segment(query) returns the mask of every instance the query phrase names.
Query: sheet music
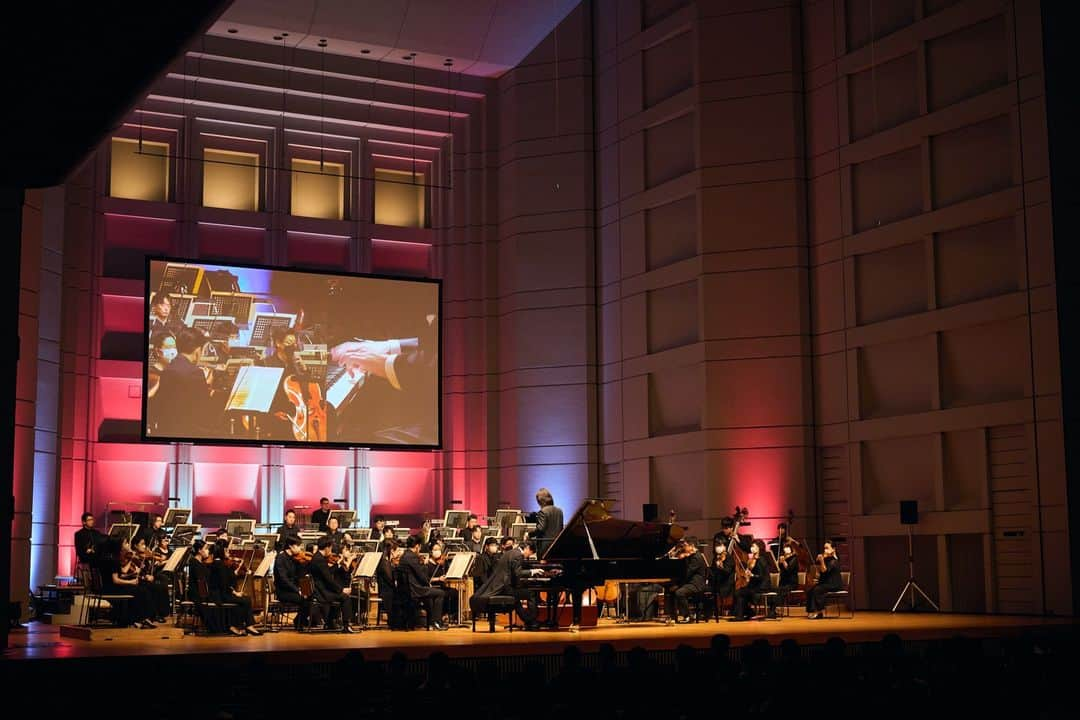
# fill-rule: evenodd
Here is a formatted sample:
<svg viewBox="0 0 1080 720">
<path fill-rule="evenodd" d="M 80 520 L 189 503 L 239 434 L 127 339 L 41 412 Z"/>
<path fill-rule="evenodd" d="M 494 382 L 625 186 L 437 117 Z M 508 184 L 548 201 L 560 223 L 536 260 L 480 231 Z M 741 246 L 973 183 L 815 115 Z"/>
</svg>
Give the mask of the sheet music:
<svg viewBox="0 0 1080 720">
<path fill-rule="evenodd" d="M 373 578 L 376 572 L 379 563 L 382 557 L 382 553 L 378 552 L 368 552 L 363 555 L 354 572 L 354 577 L 361 578 Z"/>
<path fill-rule="evenodd" d="M 264 557 L 257 568 L 254 572 L 254 577 L 265 578 L 270 572 L 273 567 L 276 556 L 276 552 L 271 550 L 266 552 Z"/>
<path fill-rule="evenodd" d="M 174 549 L 165 563 L 162 569 L 165 572 L 176 572 L 177 569 L 182 561 L 188 550 L 188 546 L 182 546 Z"/>
<path fill-rule="evenodd" d="M 268 412 L 284 372 L 284 368 L 253 366 L 242 366 L 239 371 L 225 407 L 226 411 L 235 410 L 253 412 Z"/>
<path fill-rule="evenodd" d="M 459 580 L 463 579 L 476 555 L 474 552 L 457 552 L 454 556 L 444 577 L 449 580 Z"/>
<path fill-rule="evenodd" d="M 363 385 L 366 378 L 366 373 L 360 372 L 345 371 L 334 381 L 326 391 L 326 400 L 336 409 L 338 409 L 354 389 Z"/>
</svg>

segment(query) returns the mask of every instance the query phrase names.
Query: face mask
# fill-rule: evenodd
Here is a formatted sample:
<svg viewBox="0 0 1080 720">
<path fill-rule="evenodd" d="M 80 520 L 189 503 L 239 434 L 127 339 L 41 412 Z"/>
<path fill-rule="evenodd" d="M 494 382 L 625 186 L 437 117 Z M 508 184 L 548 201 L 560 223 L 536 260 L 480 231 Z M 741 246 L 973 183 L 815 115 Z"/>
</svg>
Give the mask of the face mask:
<svg viewBox="0 0 1080 720">
<path fill-rule="evenodd" d="M 442 552 L 438 550 L 434 550 L 436 551 L 432 551 L 432 557 L 437 559 L 441 557 L 442 556 Z"/>
<path fill-rule="evenodd" d="M 176 357 L 178 353 L 177 349 L 173 348 L 162 348 L 159 353 L 162 358 L 168 362 L 170 362 Z"/>
</svg>

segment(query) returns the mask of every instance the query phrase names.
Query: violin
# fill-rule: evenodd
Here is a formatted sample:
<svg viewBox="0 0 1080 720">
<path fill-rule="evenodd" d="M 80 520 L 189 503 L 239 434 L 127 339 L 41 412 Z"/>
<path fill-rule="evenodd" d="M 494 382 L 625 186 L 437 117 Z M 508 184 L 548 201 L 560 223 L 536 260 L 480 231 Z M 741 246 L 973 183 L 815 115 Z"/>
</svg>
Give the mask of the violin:
<svg viewBox="0 0 1080 720">
<path fill-rule="evenodd" d="M 293 556 L 293 560 L 299 564 L 303 564 L 302 565 L 310 563 L 313 557 L 314 556 L 312 552 L 306 550 L 302 550 Z"/>
</svg>

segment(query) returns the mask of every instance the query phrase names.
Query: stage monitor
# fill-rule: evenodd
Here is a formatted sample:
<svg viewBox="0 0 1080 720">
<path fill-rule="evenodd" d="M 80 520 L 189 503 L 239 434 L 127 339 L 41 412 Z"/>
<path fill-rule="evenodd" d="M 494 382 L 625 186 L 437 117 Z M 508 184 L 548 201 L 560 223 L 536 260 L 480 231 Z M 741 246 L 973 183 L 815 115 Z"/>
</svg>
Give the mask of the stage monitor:
<svg viewBox="0 0 1080 720">
<path fill-rule="evenodd" d="M 384 448 L 426 450 L 441 448 L 440 325 L 441 282 L 437 281 L 156 258 L 147 259 L 147 278 L 142 435 L 145 440 L 230 444 Z M 172 334 L 178 354 L 167 358 L 152 351 L 153 339 Z M 163 293 L 174 302 L 150 302 Z"/>
</svg>

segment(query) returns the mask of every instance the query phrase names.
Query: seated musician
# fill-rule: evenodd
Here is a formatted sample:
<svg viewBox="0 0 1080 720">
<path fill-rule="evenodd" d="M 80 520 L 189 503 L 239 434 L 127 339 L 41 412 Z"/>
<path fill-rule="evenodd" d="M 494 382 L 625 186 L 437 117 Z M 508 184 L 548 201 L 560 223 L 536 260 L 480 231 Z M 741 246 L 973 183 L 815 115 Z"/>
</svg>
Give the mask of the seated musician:
<svg viewBox="0 0 1080 720">
<path fill-rule="evenodd" d="M 685 581 L 670 593 L 674 601 L 674 608 L 668 606 L 669 623 L 675 622 L 676 615 L 679 623 L 691 623 L 689 610 L 689 598 L 694 597 L 699 597 L 706 591 L 708 569 L 704 558 L 697 548 L 696 539 L 692 537 L 682 538 L 675 556 L 686 561 Z"/>
<path fill-rule="evenodd" d="M 734 573 L 735 569 L 734 556 L 728 553 L 728 546 L 722 542 L 714 544 L 714 556 L 710 574 L 710 585 L 714 596 L 715 608 L 718 614 L 723 605 L 722 598 L 733 597 L 734 593 Z"/>
<path fill-rule="evenodd" d="M 183 437 L 217 437 L 222 433 L 224 396 L 215 396 L 213 389 L 213 373 L 200 365 L 207 339 L 206 333 L 197 328 L 185 327 L 176 335 L 177 356 L 161 373 L 159 386 L 154 399 L 154 417 L 147 420 L 164 436 Z"/>
<path fill-rule="evenodd" d="M 396 617 L 393 611 L 396 587 L 395 578 L 394 557 L 398 549 L 396 540 L 391 538 L 382 542 L 381 557 L 376 569 L 375 576 L 382 610 L 386 613 L 388 626 L 392 629 L 400 629 L 402 625 L 401 618 Z"/>
<path fill-rule="evenodd" d="M 384 551 L 388 541 L 395 541 L 395 544 L 398 545 L 395 533 L 394 528 L 389 526 L 383 528 L 378 547 L 379 551 Z"/>
<path fill-rule="evenodd" d="M 291 379 L 295 381 L 305 413 L 310 400 L 307 385 L 308 375 L 306 367 L 296 356 L 299 346 L 295 330 L 291 328 L 276 327 L 271 330 L 273 352 L 259 361 L 259 366 L 280 368 L 284 369 L 267 415 L 263 423 L 262 429 L 269 438 L 287 440 L 301 440 L 307 431 L 306 422 L 298 424 L 298 406 L 286 391 L 287 384 Z M 315 511 L 312 515 L 312 522 L 320 522 L 320 530 L 325 532 L 325 515 L 321 521 L 315 518 L 320 511 Z M 325 509 L 328 515 L 329 501 L 324 498 Z"/>
<path fill-rule="evenodd" d="M 326 619 L 328 628 L 336 625 L 339 613 L 343 633 L 352 633 L 357 632 L 350 624 L 353 617 L 352 589 L 350 585 L 341 583 L 338 574 L 333 571 L 328 562 L 333 550 L 333 541 L 328 534 L 319 539 L 317 544 L 318 550 L 310 562 L 310 569 L 318 599 L 331 607 Z"/>
<path fill-rule="evenodd" d="M 279 537 L 276 549 L 280 552 L 284 550 L 286 542 L 289 538 L 296 538 L 299 542 L 300 538 L 300 530 L 297 521 L 297 517 L 296 513 L 292 508 L 286 511 L 284 518 L 284 523 L 278 528 L 277 532 Z"/>
<path fill-rule="evenodd" d="M 373 518 L 371 525 L 371 529 L 370 538 L 376 540 L 381 540 L 386 523 L 385 519 L 381 514 Z"/>
<path fill-rule="evenodd" d="M 343 531 L 339 528 L 339 520 L 337 516 L 332 516 L 327 521 L 327 529 L 323 537 L 330 539 L 332 548 L 334 554 L 340 554 L 344 545 L 348 542 L 351 543 Z"/>
<path fill-rule="evenodd" d="M 817 555 L 818 578 L 816 583 L 806 593 L 807 598 L 806 607 L 808 619 L 820 619 L 823 615 L 826 595 L 830 592 L 838 591 L 843 589 L 843 583 L 839 562 L 836 556 L 835 547 L 832 542 L 825 542 L 822 554 Z"/>
<path fill-rule="evenodd" d="M 212 549 L 213 561 L 210 568 L 209 585 L 210 601 L 220 604 L 228 604 L 234 607 L 225 607 L 225 621 L 228 631 L 235 636 L 241 637 L 245 635 L 260 636 L 261 632 L 255 627 L 254 615 L 250 599 L 242 594 L 237 587 L 237 576 L 233 565 L 228 559 L 225 545 L 216 543 Z"/>
<path fill-rule="evenodd" d="M 168 536 L 163 526 L 163 516 L 159 514 L 155 514 L 152 518 L 151 525 L 141 529 L 136 537 L 144 539 L 148 548 L 153 550 L 161 546 L 161 538 Z"/>
<path fill-rule="evenodd" d="M 417 535 L 410 535 L 406 542 L 406 547 L 398 566 L 400 575 L 398 589 L 403 592 L 407 591 L 412 599 L 420 601 L 427 611 L 427 629 L 444 630 L 448 629 L 442 622 L 443 608 L 446 594 L 443 590 L 429 586 L 430 579 L 421 564 L 417 553 L 422 544 L 421 538 Z M 401 581 L 404 581 L 404 588 Z"/>
<path fill-rule="evenodd" d="M 77 555 L 78 562 L 90 566 L 98 557 L 107 537 L 95 528 L 95 517 L 90 512 L 84 512 L 81 517 L 82 528 L 74 533 L 74 544 Z"/>
<path fill-rule="evenodd" d="M 223 630 L 220 616 L 206 607 L 205 603 L 212 602 L 210 588 L 213 560 L 212 545 L 202 540 L 195 540 L 192 545 L 192 551 L 189 563 L 187 590 L 187 600 L 193 603 L 209 633 L 217 633 Z"/>
<path fill-rule="evenodd" d="M 132 549 L 140 564 L 139 581 L 141 586 L 145 586 L 149 590 L 151 615 L 155 622 L 164 622 L 171 613 L 171 604 L 167 585 L 162 579 L 158 578 L 156 573 L 157 567 L 154 553 L 148 546 L 145 539 L 138 535 Z"/>
<path fill-rule="evenodd" d="M 486 612 L 489 598 L 496 596 L 512 595 L 517 599 L 532 600 L 524 611 L 518 602 L 516 609 L 518 614 L 529 630 L 534 630 L 538 628 L 535 596 L 524 588 L 518 589 L 519 579 L 523 572 L 522 564 L 525 560 L 535 556 L 535 546 L 527 544 L 525 549 L 520 550 L 513 547 L 512 538 L 508 548 L 498 558 L 487 580 L 475 591 L 469 603 L 474 617 L 479 617 Z M 530 569 L 525 569 L 524 573 L 531 574 Z"/>
<path fill-rule="evenodd" d="M 778 584 L 779 602 L 786 605 L 790 593 L 799 587 L 799 564 L 798 559 L 790 544 L 784 544 L 780 552 L 776 557 L 779 573 Z"/>
<path fill-rule="evenodd" d="M 724 517 L 721 521 L 721 530 L 713 536 L 714 546 L 722 543 L 729 548 L 729 554 L 731 551 L 730 543 L 734 540 L 746 552 L 750 552 L 750 547 L 752 543 L 752 537 L 738 532 L 735 526 L 735 520 L 731 517 Z"/>
<path fill-rule="evenodd" d="M 497 562 L 500 550 L 498 537 L 490 536 L 485 539 L 483 546 L 482 551 L 478 556 L 472 567 L 472 573 L 474 580 L 474 587 L 479 588 L 490 576 Z"/>
<path fill-rule="evenodd" d="M 463 536 L 465 540 L 466 549 L 471 552 L 480 553 L 483 551 L 483 531 L 481 527 L 477 525 L 466 532 Z"/>
<path fill-rule="evenodd" d="M 284 550 L 276 554 L 274 568 L 274 594 L 280 602 L 295 605 L 299 608 L 293 625 L 296 630 L 302 630 L 307 627 L 313 603 L 311 598 L 305 598 L 300 592 L 299 581 L 302 573 L 295 558 L 302 552 L 300 537 L 296 536 L 284 539 Z"/>
<path fill-rule="evenodd" d="M 746 571 L 748 575 L 748 584 L 735 592 L 734 620 L 739 621 L 754 618 L 753 604 L 763 592 L 767 592 L 771 586 L 766 561 L 759 561 L 760 545 L 752 544 L 750 548 Z"/>
<path fill-rule="evenodd" d="M 143 629 L 153 629 L 157 627 L 149 620 L 154 615 L 152 590 L 142 581 L 139 564 L 136 560 L 130 544 L 126 539 L 109 538 L 100 550 L 102 556 L 98 559 L 103 595 L 132 595 L 132 600 L 125 602 L 119 600 L 112 602 L 115 624 L 125 627 L 131 626 Z"/>
</svg>

